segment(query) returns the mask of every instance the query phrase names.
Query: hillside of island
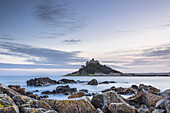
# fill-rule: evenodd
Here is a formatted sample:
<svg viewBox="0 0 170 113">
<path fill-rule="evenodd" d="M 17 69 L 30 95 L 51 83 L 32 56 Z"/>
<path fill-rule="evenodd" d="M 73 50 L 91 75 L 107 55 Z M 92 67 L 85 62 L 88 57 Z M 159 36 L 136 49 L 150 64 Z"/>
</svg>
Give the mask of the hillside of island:
<svg viewBox="0 0 170 113">
<path fill-rule="evenodd" d="M 99 64 L 101 63 L 97 60 L 94 60 L 94 58 L 91 60 L 86 62 L 86 64 L 81 66 L 81 67 L 78 71 L 71 73 L 70 73 L 64 76 L 116 76 L 123 75 L 123 73 L 117 70 L 111 68 L 105 65 Z"/>
</svg>

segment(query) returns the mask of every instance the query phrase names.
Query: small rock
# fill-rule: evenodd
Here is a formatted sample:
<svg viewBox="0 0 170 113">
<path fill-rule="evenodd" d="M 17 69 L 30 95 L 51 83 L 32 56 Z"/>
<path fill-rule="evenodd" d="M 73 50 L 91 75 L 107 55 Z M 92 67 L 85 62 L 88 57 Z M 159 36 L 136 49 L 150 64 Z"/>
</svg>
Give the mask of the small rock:
<svg viewBox="0 0 170 113">
<path fill-rule="evenodd" d="M 86 95 L 82 92 L 76 92 L 72 94 L 68 97 L 68 99 L 75 98 L 79 98 L 84 96 Z"/>
<path fill-rule="evenodd" d="M 88 90 L 86 89 L 82 89 L 78 91 L 81 92 L 88 93 Z"/>
<path fill-rule="evenodd" d="M 88 81 L 88 85 L 98 85 L 98 83 L 96 79 L 92 79 L 89 83 Z"/>
<path fill-rule="evenodd" d="M 151 112 L 154 113 L 165 113 L 165 110 L 163 109 L 155 109 Z"/>
</svg>

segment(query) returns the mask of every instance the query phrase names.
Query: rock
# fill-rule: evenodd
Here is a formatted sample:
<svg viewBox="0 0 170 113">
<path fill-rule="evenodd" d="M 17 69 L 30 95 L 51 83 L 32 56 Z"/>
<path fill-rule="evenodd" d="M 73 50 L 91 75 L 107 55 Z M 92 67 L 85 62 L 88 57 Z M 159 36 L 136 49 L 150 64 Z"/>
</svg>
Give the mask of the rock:
<svg viewBox="0 0 170 113">
<path fill-rule="evenodd" d="M 62 93 L 69 92 L 70 93 L 77 92 L 77 88 L 70 88 L 69 85 L 65 85 L 67 86 L 58 86 L 56 89 L 56 93 Z"/>
<path fill-rule="evenodd" d="M 20 85 L 8 85 L 9 88 L 14 88 L 19 89 L 20 87 Z"/>
<path fill-rule="evenodd" d="M 102 94 L 98 94 L 93 96 L 91 101 L 92 105 L 96 108 L 98 108 L 102 109 L 102 108 L 105 104 L 107 107 L 112 103 L 127 103 L 113 91 L 111 92 L 107 92 Z"/>
<path fill-rule="evenodd" d="M 128 88 L 124 89 L 122 92 L 118 92 L 118 94 L 135 94 L 135 93 L 134 89 L 130 88 Z"/>
<path fill-rule="evenodd" d="M 49 91 L 44 91 L 40 93 L 44 94 L 51 94 L 51 92 Z"/>
<path fill-rule="evenodd" d="M 88 90 L 86 89 L 82 89 L 78 91 L 81 92 L 88 93 Z"/>
<path fill-rule="evenodd" d="M 59 113 L 53 110 L 50 110 L 42 108 L 34 108 L 24 107 L 22 110 L 22 112 L 27 113 Z"/>
<path fill-rule="evenodd" d="M 19 109 L 10 97 L 6 94 L 0 94 L 0 113 L 19 113 Z"/>
<path fill-rule="evenodd" d="M 119 87 L 117 88 L 116 88 L 111 89 L 117 92 L 115 93 L 122 94 L 125 89 L 126 88 Z"/>
<path fill-rule="evenodd" d="M 45 96 L 39 96 L 39 99 L 45 98 L 49 98 L 49 96 L 47 95 L 43 95 Z"/>
<path fill-rule="evenodd" d="M 12 98 L 12 97 L 16 95 L 20 95 L 20 94 L 8 87 L 2 84 L 0 84 L 0 91 L 2 94 L 6 94 Z"/>
<path fill-rule="evenodd" d="M 138 86 L 136 85 L 132 85 L 131 88 L 136 89 L 138 89 Z"/>
<path fill-rule="evenodd" d="M 57 80 L 57 84 L 63 84 L 74 83 L 78 83 L 76 81 L 67 79 L 62 79 L 58 81 Z"/>
<path fill-rule="evenodd" d="M 138 110 L 139 113 L 150 113 L 150 112 L 149 108 L 145 105 L 144 104 L 142 105 L 141 106 Z"/>
<path fill-rule="evenodd" d="M 164 97 L 162 97 L 148 92 L 144 92 L 142 98 L 143 103 L 149 107 L 155 107 L 156 103 Z"/>
<path fill-rule="evenodd" d="M 38 99 L 38 95 L 36 94 L 31 94 L 29 97 L 36 99 Z"/>
<path fill-rule="evenodd" d="M 138 108 L 143 104 L 142 97 L 143 93 L 144 92 L 140 91 L 138 93 L 128 98 L 127 100 L 129 104 L 135 106 L 137 108 Z"/>
<path fill-rule="evenodd" d="M 160 100 L 156 102 L 156 104 L 155 108 L 160 109 L 165 109 L 165 106 L 164 99 L 160 99 Z"/>
<path fill-rule="evenodd" d="M 165 113 L 165 110 L 163 109 L 155 109 L 151 112 L 154 113 Z"/>
<path fill-rule="evenodd" d="M 51 80 L 50 78 L 46 77 L 42 78 L 35 78 L 27 81 L 27 85 L 30 86 L 42 86 L 54 84 L 57 84 L 57 81 L 55 80 Z"/>
<path fill-rule="evenodd" d="M 144 90 L 149 92 L 152 93 L 159 93 L 160 91 L 160 89 L 158 89 L 150 85 L 146 86 L 148 85 L 140 84 L 139 86 L 139 90 L 145 89 Z"/>
<path fill-rule="evenodd" d="M 98 85 L 98 83 L 96 79 L 92 79 L 89 83 L 88 81 L 88 85 Z"/>
<path fill-rule="evenodd" d="M 79 98 L 84 96 L 86 95 L 82 92 L 76 92 L 72 94 L 68 97 L 68 99 L 75 98 Z"/>
<path fill-rule="evenodd" d="M 95 113 L 103 113 L 103 111 L 99 108 L 98 107 Z"/>
<path fill-rule="evenodd" d="M 111 113 L 109 109 L 105 104 L 102 108 L 102 111 L 105 113 Z"/>
<path fill-rule="evenodd" d="M 85 100 L 55 100 L 45 99 L 45 100 L 54 110 L 59 112 L 60 113 L 95 113 L 96 111 L 96 110 L 89 101 Z"/>
<path fill-rule="evenodd" d="M 98 83 L 101 84 L 106 84 L 113 83 L 117 83 L 114 81 L 105 81 L 103 82 Z"/>
<path fill-rule="evenodd" d="M 164 102 L 165 108 L 167 113 L 170 113 L 170 93 L 169 93 L 165 95 L 164 100 L 165 98 Z"/>
<path fill-rule="evenodd" d="M 35 90 L 32 92 L 39 92 L 39 90 Z"/>
<path fill-rule="evenodd" d="M 102 91 L 100 91 L 104 93 L 105 92 L 112 91 L 112 89 L 106 89 Z"/>
<path fill-rule="evenodd" d="M 26 95 L 29 96 L 33 94 L 32 92 L 26 92 Z"/>
<path fill-rule="evenodd" d="M 111 103 L 109 107 L 109 108 L 111 112 L 112 113 L 135 113 L 136 112 L 135 107 L 133 107 L 127 104 L 121 103 Z"/>
</svg>

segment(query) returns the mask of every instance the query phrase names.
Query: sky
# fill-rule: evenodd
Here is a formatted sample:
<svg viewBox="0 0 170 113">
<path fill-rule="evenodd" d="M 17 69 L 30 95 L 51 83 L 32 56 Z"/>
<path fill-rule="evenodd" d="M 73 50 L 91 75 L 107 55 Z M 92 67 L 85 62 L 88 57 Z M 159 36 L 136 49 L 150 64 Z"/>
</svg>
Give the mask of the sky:
<svg viewBox="0 0 170 113">
<path fill-rule="evenodd" d="M 157 0 L 91 0 L 0 0 L 0 70 L 1 76 L 6 75 L 40 75 L 45 74 L 54 75 L 58 74 L 59 75 L 67 74 L 76 70 L 87 61 L 93 58 L 100 61 L 100 62 L 124 73 L 139 73 L 162 72 L 170 72 L 170 19 L 170 0 L 164 0 L 163 1 Z"/>
</svg>

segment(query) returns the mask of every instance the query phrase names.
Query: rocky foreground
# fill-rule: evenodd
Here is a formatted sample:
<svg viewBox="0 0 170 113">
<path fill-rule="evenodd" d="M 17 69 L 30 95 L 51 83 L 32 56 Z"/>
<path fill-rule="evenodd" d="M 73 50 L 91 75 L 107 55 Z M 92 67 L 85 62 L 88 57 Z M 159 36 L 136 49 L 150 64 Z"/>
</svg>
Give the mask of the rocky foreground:
<svg viewBox="0 0 170 113">
<path fill-rule="evenodd" d="M 81 91 L 77 92 L 77 90 L 69 88 L 68 86 L 63 87 L 58 88 L 57 87 L 55 91 L 61 91 L 58 93 L 64 93 L 62 92 L 67 90 L 66 89 L 70 90 L 74 90 L 73 92 L 69 94 L 68 100 L 63 100 L 45 99 L 39 98 L 37 97 L 33 94 L 29 92 L 25 92 L 25 89 L 15 85 L 6 86 L 2 84 L 0 84 L 0 113 L 170 113 L 170 89 L 167 90 L 163 92 L 160 92 L 160 90 L 152 86 L 148 86 L 143 84 L 138 85 L 140 86 L 133 85 L 129 88 L 124 88 L 120 87 L 118 88 L 112 87 L 101 92 L 103 93 L 99 94 L 95 94 L 91 100 L 85 93 L 85 89 Z M 51 80 L 43 81 L 41 77 L 40 81 L 39 79 L 33 79 L 32 84 L 36 83 L 37 87 L 39 84 L 44 85 L 48 84 L 51 82 L 51 84 L 66 84 L 67 82 L 71 83 L 75 83 L 75 81 L 63 79 L 59 81 L 55 81 Z M 89 85 L 98 85 L 98 82 L 96 80 L 92 80 L 86 83 Z M 123 98 L 120 94 L 134 94 L 133 96 L 127 99 Z M 107 84 L 110 82 L 106 81 L 105 81 L 101 83 L 103 83 Z M 81 81 L 76 81 L 77 82 L 83 82 Z M 111 83 L 113 82 L 112 80 Z"/>
</svg>

